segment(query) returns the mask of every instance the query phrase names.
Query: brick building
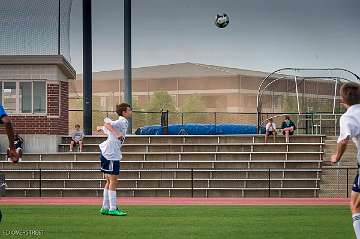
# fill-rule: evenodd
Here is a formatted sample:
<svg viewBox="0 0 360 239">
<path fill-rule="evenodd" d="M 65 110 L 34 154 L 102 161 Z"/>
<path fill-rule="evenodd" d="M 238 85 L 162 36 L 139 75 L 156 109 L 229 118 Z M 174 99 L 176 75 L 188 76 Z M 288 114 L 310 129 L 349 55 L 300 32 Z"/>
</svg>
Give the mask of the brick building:
<svg viewBox="0 0 360 239">
<path fill-rule="evenodd" d="M 193 63 L 180 63 L 178 64 L 163 65 L 135 68 L 133 70 L 133 97 L 138 102 L 141 107 L 145 106 L 150 100 L 155 91 L 163 90 L 168 92 L 173 98 L 177 110 L 181 111 L 186 98 L 190 96 L 197 95 L 203 99 L 206 107 L 205 111 L 210 112 L 248 112 L 256 113 L 256 100 L 259 84 L 269 73 L 265 72 Z M 123 70 L 108 71 L 94 72 L 93 77 L 93 96 L 98 98 L 101 110 L 114 110 L 114 105 L 123 98 L 122 92 L 123 84 Z M 304 110 L 313 105 L 315 101 L 331 105 L 334 91 L 334 82 L 321 80 L 302 80 L 299 76 L 298 81 L 299 92 L 304 96 L 302 100 L 317 98 L 313 101 L 300 102 Z M 286 96 L 295 98 L 296 94 L 293 76 L 287 80 L 279 81 L 268 88 L 263 97 L 263 109 L 267 112 L 282 112 L 287 110 L 284 103 Z M 70 84 L 70 98 L 82 99 L 82 75 L 80 74 L 75 81 Z M 73 109 L 73 104 L 69 107 Z M 313 110 L 318 110 L 315 106 Z"/>
<path fill-rule="evenodd" d="M 36 150 L 32 144 L 50 140 L 55 140 L 58 135 L 68 134 L 68 113 L 69 81 L 75 79 L 76 75 L 75 71 L 68 61 L 62 56 L 57 55 L 51 56 L 30 56 L 0 56 L 0 101 L 11 118 L 16 132 L 25 137 L 25 142 L 31 148 Z M 4 129 L 1 127 L 1 133 L 4 134 Z M 3 136 L 1 142 L 5 141 Z"/>
</svg>

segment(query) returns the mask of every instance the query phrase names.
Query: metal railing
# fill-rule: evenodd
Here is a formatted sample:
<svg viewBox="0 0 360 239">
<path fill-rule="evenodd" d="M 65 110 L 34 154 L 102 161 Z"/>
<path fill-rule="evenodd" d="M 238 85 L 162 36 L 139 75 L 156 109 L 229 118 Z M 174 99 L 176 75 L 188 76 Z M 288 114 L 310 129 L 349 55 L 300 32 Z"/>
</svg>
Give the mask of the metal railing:
<svg viewBox="0 0 360 239">
<path fill-rule="evenodd" d="M 257 113 L 218 112 L 169 112 L 165 111 L 161 112 L 156 112 L 134 111 L 132 119 L 133 123 L 133 133 L 137 129 L 147 125 L 163 125 L 163 123 L 185 125 L 190 123 L 211 124 L 215 125 L 224 124 L 250 124 L 257 125 Z M 276 113 L 262 113 L 261 116 L 260 126 L 264 127 L 267 119 L 272 117 L 278 128 L 280 127 L 285 115 L 289 115 L 295 123 L 297 127 L 296 134 L 321 134 L 329 136 L 337 136 L 339 133 L 339 121 L 341 114 L 335 114 L 326 112 L 308 113 L 301 113 L 301 114 L 290 112 L 280 112 Z M 103 119 L 106 117 L 117 118 L 117 114 L 113 111 L 107 111 L 93 110 L 93 130 L 95 131 L 96 126 L 103 124 Z M 75 123 L 81 123 L 83 119 L 82 116 L 82 110 L 69 110 L 69 127 L 71 131 Z M 165 120 L 163 117 L 165 112 L 167 112 Z"/>
<path fill-rule="evenodd" d="M 135 190 L 130 187 L 122 187 L 121 184 L 127 180 L 138 181 L 146 180 L 163 181 L 173 181 L 171 184 L 149 184 L 147 188 L 155 190 L 177 190 L 178 186 L 174 186 L 174 181 L 177 181 L 182 180 L 181 190 L 186 190 L 190 193 L 191 197 L 195 197 L 197 190 L 211 190 L 213 189 L 247 191 L 246 190 L 254 191 L 255 190 L 262 191 L 264 197 L 277 197 L 281 196 L 281 191 L 286 190 L 306 190 L 311 191 L 314 197 L 318 197 L 319 186 L 318 182 L 320 178 L 319 173 L 320 169 L 279 169 L 273 168 L 253 169 L 243 168 L 229 169 L 197 168 L 155 169 L 126 169 L 122 170 L 122 175 L 126 174 L 135 175 L 138 177 L 127 177 L 119 180 L 119 187 L 123 190 Z M 53 181 L 55 183 L 50 188 L 54 191 L 75 190 L 78 188 L 82 190 L 99 191 L 105 184 L 105 180 L 99 170 L 95 169 L 38 169 L 3 169 L 4 175 L 11 175 L 6 181 L 9 186 L 7 190 L 32 191 L 32 196 L 36 196 L 43 197 L 44 191 L 49 189 L 49 182 Z M 291 173 L 298 174 L 304 172 L 311 173 L 312 176 L 300 178 L 292 176 L 285 177 L 284 174 Z M 309 182 L 308 186 L 299 185 L 297 186 L 290 186 L 285 183 L 290 180 L 302 183 L 305 179 Z M 11 173 L 25 173 L 20 179 L 16 179 Z M 60 178 L 49 177 L 49 173 L 63 174 Z M 147 175 L 151 172 L 162 176 L 152 178 Z M 79 173 L 85 173 L 92 175 L 91 177 L 85 177 Z M 86 184 L 86 180 L 96 182 L 92 185 Z M 17 184 L 26 185 L 26 187 L 16 186 Z M 135 188 L 141 188 L 138 184 L 137 182 Z M 169 176 L 164 177 L 163 173 Z M 77 182 L 72 184 L 70 181 Z M 85 184 L 80 183 L 84 180 Z M 56 186 L 61 184 L 62 186 Z"/>
<path fill-rule="evenodd" d="M 211 180 L 223 180 L 224 182 L 222 186 L 226 191 L 227 186 L 225 181 L 233 180 L 238 182 L 237 190 L 246 190 L 247 184 L 245 183 L 241 184 L 240 181 L 250 180 L 253 182 L 251 188 L 264 191 L 268 198 L 278 195 L 271 192 L 292 189 L 277 182 L 281 181 L 285 181 L 290 179 L 294 181 L 299 180 L 315 180 L 308 189 L 316 191 L 314 197 L 350 198 L 351 193 L 352 183 L 359 169 L 355 167 L 323 167 L 321 170 L 317 169 L 276 169 L 272 168 L 256 169 L 204 169 L 194 168 L 172 169 L 126 169 L 122 170 L 122 174 L 133 174 L 140 175 L 148 173 L 169 173 L 173 172 L 174 174 L 181 173 L 181 178 L 187 184 L 183 188 L 191 191 L 191 196 L 194 197 L 194 193 L 200 186 L 199 182 L 204 181 L 210 181 L 206 183 L 208 186 Z M 38 191 L 37 195 L 42 197 L 44 188 L 44 182 L 54 180 L 52 177 L 46 177 L 49 173 L 54 172 L 66 174 L 66 176 L 59 179 L 64 181 L 63 189 L 66 189 L 66 180 L 79 180 L 79 173 L 84 172 L 98 175 L 88 180 L 98 181 L 98 188 L 102 187 L 104 182 L 101 173 L 96 169 L 44 169 L 38 168 L 36 169 L 3 169 L 1 174 L 23 173 L 29 177 L 21 177 L 21 179 L 14 179 L 14 175 L 10 177 L 4 182 L 8 185 L 12 185 L 11 181 L 18 183 L 25 180 L 32 181 L 28 184 L 32 191 Z M 303 177 L 299 178 L 295 177 L 286 177 L 280 176 L 285 172 L 312 172 L 313 176 Z M 155 178 L 152 180 L 179 180 L 178 176 L 170 178 Z M 252 173 L 256 174 L 256 177 L 245 176 Z M 204 173 L 208 173 L 210 177 L 204 178 Z M 218 176 L 214 177 L 217 172 L 223 177 Z M 89 191 L 97 188 L 88 187 Z M 133 180 L 140 180 L 143 178 L 133 178 Z M 77 182 L 77 188 L 82 186 Z M 122 179 L 119 178 L 120 188 Z M 19 187 L 12 187 L 11 191 Z M 58 190 L 55 186 L 53 190 Z"/>
<path fill-rule="evenodd" d="M 261 126 L 265 126 L 267 119 L 272 118 L 277 125 L 281 125 L 285 115 L 289 115 L 295 123 L 297 127 L 297 134 L 320 134 L 330 136 L 338 136 L 340 128 L 339 127 L 339 120 L 342 114 L 338 113 L 334 114 L 333 113 L 323 112 L 324 113 L 318 112 L 320 113 L 300 113 L 302 114 L 294 113 L 262 113 L 262 117 Z"/>
</svg>

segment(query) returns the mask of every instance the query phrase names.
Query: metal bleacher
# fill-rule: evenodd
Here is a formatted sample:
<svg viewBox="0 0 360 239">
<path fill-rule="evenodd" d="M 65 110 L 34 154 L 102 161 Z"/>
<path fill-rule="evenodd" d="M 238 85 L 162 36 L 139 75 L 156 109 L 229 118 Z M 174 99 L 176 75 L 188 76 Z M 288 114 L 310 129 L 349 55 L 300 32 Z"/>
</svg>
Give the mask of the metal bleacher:
<svg viewBox="0 0 360 239">
<path fill-rule="evenodd" d="M 324 137 L 320 135 L 313 136 L 305 135 L 298 135 L 291 138 L 289 143 L 285 143 L 283 137 L 279 136 L 276 143 L 264 143 L 262 135 L 239 135 L 237 136 L 129 136 L 123 146 L 123 156 L 119 184 L 119 196 L 152 196 L 177 197 L 318 197 L 320 185 L 321 165 L 323 157 Z M 59 147 L 59 152 L 47 154 L 25 153 L 22 162 L 18 164 L 12 164 L 4 160 L 0 161 L 0 169 L 6 173 L 8 186 L 6 196 L 101 196 L 105 180 L 99 170 L 99 161 L 98 144 L 104 140 L 104 136 L 89 136 L 84 139 L 84 152 L 68 152 L 70 137 L 64 136 Z"/>
</svg>

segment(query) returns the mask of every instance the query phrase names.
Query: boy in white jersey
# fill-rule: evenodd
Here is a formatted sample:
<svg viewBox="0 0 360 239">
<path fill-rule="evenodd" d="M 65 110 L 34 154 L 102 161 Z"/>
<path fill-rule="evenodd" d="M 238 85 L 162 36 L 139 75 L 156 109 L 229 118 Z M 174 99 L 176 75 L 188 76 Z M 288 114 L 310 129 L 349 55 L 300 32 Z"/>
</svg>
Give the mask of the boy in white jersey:
<svg viewBox="0 0 360 239">
<path fill-rule="evenodd" d="M 276 124 L 274 123 L 272 118 L 270 118 L 269 117 L 268 122 L 266 125 L 265 139 L 265 143 L 267 143 L 268 139 L 269 136 L 273 135 L 273 140 L 275 144 L 276 140 Z"/>
<path fill-rule="evenodd" d="M 127 119 L 131 117 L 132 113 L 131 106 L 125 103 L 123 103 L 116 106 L 116 111 L 119 116 L 119 119 L 115 121 L 112 121 L 108 118 L 104 120 L 105 122 L 104 126 L 97 127 L 98 130 L 103 130 L 108 136 L 107 140 L 99 145 L 101 153 L 100 152 L 101 169 L 106 179 L 106 183 L 104 188 L 103 199 L 103 204 L 100 213 L 104 215 L 121 216 L 127 215 L 126 213 L 117 208 L 116 201 L 116 194 L 117 184 L 120 167 L 120 161 L 122 158 L 121 148 L 122 144 L 125 139 L 126 133 L 128 126 L 128 121 Z"/>
<path fill-rule="evenodd" d="M 341 100 L 344 105 L 347 109 L 346 113 L 343 114 L 340 119 L 340 134 L 337 143 L 337 149 L 335 154 L 331 158 L 331 162 L 335 164 L 340 160 L 346 149 L 348 143 L 350 139 L 354 142 L 357 148 L 357 162 L 359 170 L 360 168 L 360 85 L 353 83 L 347 83 L 342 86 L 340 90 Z M 360 239 L 360 189 L 359 172 L 358 172 L 353 184 L 351 196 L 351 208 L 353 221 L 353 225 L 356 236 L 357 239 Z"/>
</svg>

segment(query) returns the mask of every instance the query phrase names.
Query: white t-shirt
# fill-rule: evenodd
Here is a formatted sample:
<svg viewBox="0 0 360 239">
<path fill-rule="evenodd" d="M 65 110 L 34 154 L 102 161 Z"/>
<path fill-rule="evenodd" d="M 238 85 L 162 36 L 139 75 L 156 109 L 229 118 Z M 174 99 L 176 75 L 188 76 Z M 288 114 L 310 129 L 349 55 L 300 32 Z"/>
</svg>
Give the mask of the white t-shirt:
<svg viewBox="0 0 360 239">
<path fill-rule="evenodd" d="M 121 147 L 124 140 L 120 140 L 108 130 L 104 127 L 103 128 L 104 133 L 108 135 L 108 137 L 106 141 L 102 142 L 99 146 L 100 149 L 102 154 L 106 159 L 111 160 L 118 161 L 122 159 Z M 105 118 L 104 121 L 106 123 L 110 123 L 115 130 L 116 130 L 125 136 L 126 136 L 126 132 L 128 127 L 128 123 L 127 119 L 121 116 L 120 116 L 118 120 L 112 122 L 109 118 Z"/>
<path fill-rule="evenodd" d="M 274 123 L 270 123 L 270 122 L 266 124 L 266 131 L 275 131 L 276 129 L 276 124 Z"/>
<path fill-rule="evenodd" d="M 341 116 L 340 121 L 340 134 L 338 138 L 338 143 L 343 140 L 348 139 L 352 139 L 352 140 L 356 146 L 358 151 L 357 158 L 358 165 L 360 165 L 360 104 L 350 106 L 345 113 Z"/>
</svg>

